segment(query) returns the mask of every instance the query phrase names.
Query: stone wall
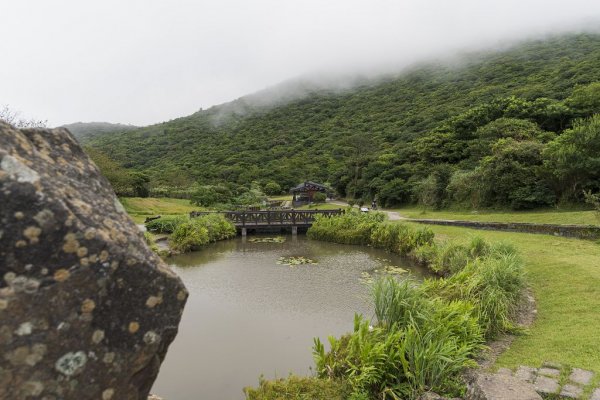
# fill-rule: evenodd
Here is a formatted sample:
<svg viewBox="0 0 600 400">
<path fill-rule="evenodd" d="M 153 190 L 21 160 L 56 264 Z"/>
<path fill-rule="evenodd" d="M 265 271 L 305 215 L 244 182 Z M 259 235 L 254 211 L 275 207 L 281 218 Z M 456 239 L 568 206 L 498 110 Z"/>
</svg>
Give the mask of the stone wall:
<svg viewBox="0 0 600 400">
<path fill-rule="evenodd" d="M 176 335 L 187 294 L 181 281 L 147 246 L 139 230 L 126 214 L 109 184 L 66 129 L 17 129 L 0 122 L 0 399 L 146 399 L 169 345 Z"/>
<path fill-rule="evenodd" d="M 407 219 L 407 221 L 428 224 L 454 226 L 458 226 L 477 229 L 529 233 L 550 235 L 566 237 L 573 237 L 583 239 L 600 239 L 600 226 L 588 225 L 569 225 L 549 224 L 521 223 L 509 222 L 511 223 L 495 222 L 465 221 L 453 220 L 431 219 Z"/>
</svg>

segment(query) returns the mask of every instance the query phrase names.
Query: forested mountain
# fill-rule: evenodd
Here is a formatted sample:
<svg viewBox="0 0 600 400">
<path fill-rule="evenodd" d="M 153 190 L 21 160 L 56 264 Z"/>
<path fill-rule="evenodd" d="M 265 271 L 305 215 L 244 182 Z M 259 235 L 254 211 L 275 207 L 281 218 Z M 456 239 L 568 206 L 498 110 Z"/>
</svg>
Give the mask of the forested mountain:
<svg viewBox="0 0 600 400">
<path fill-rule="evenodd" d="M 67 124 L 60 127 L 67 128 L 78 140 L 84 142 L 97 135 L 109 134 L 109 133 L 129 131 L 138 128 L 137 126 L 116 123 L 100 122 L 77 122 L 75 123 Z"/>
<path fill-rule="evenodd" d="M 390 205 L 416 201 L 439 207 L 453 202 L 476 207 L 492 206 L 522 208 L 552 205 L 559 201 L 579 201 L 584 190 L 598 191 L 600 187 L 600 117 L 591 117 L 600 111 L 600 34 L 588 33 L 556 37 L 523 43 L 506 50 L 465 55 L 458 61 L 418 65 L 395 76 L 390 76 L 342 90 L 311 89 L 302 97 L 278 106 L 259 105 L 248 97 L 168 122 L 123 132 L 89 135 L 83 141 L 96 152 L 127 169 L 146 174 L 152 186 L 183 187 L 194 185 L 226 187 L 232 191 L 246 190 L 254 180 L 264 186 L 274 181 L 284 190 L 304 180 L 330 183 L 341 195 L 359 198 L 378 197 L 382 204 Z"/>
</svg>

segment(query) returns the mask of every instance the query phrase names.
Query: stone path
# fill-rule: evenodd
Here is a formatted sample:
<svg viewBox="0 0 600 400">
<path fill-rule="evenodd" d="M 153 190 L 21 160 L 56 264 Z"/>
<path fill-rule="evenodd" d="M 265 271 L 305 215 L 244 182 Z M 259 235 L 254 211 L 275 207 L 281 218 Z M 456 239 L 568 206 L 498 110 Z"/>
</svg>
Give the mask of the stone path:
<svg viewBox="0 0 600 400">
<path fill-rule="evenodd" d="M 594 372 L 577 368 L 567 368 L 555 363 L 545 362 L 540 368 L 536 368 L 525 366 L 519 366 L 515 371 L 505 368 L 498 369 L 498 375 L 512 376 L 521 381 L 531 384 L 535 389 L 543 398 L 578 399 L 600 400 L 600 388 L 595 388 Z"/>
</svg>

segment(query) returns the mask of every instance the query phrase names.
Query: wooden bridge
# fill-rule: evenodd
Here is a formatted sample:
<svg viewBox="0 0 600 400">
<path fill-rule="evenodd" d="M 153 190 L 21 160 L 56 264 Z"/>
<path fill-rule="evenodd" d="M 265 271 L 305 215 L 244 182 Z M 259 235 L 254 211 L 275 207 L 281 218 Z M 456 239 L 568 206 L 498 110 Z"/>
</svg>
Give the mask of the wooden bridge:
<svg viewBox="0 0 600 400">
<path fill-rule="evenodd" d="M 311 226 L 317 216 L 322 215 L 329 217 L 343 214 L 345 210 L 340 209 L 336 210 L 280 210 L 258 211 L 229 211 L 221 212 L 225 217 L 233 223 L 244 237 L 248 230 L 268 230 L 280 228 L 283 229 L 291 228 L 293 234 L 297 233 L 298 228 L 307 228 Z M 191 212 L 190 217 L 195 217 L 208 214 L 210 212 Z"/>
</svg>

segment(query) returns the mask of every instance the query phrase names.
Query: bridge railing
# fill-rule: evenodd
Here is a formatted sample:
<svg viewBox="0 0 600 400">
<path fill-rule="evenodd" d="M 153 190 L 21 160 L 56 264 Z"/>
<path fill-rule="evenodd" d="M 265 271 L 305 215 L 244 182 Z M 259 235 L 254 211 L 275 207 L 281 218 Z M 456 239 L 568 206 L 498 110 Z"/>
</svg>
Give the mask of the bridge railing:
<svg viewBox="0 0 600 400">
<path fill-rule="evenodd" d="M 226 211 L 221 213 L 238 227 L 271 225 L 286 226 L 309 225 L 314 221 L 317 215 L 324 215 L 329 217 L 343 214 L 345 210 L 340 209 L 336 210 L 279 210 L 257 211 Z M 192 212 L 189 216 L 195 217 L 207 214 L 209 212 Z"/>
</svg>

